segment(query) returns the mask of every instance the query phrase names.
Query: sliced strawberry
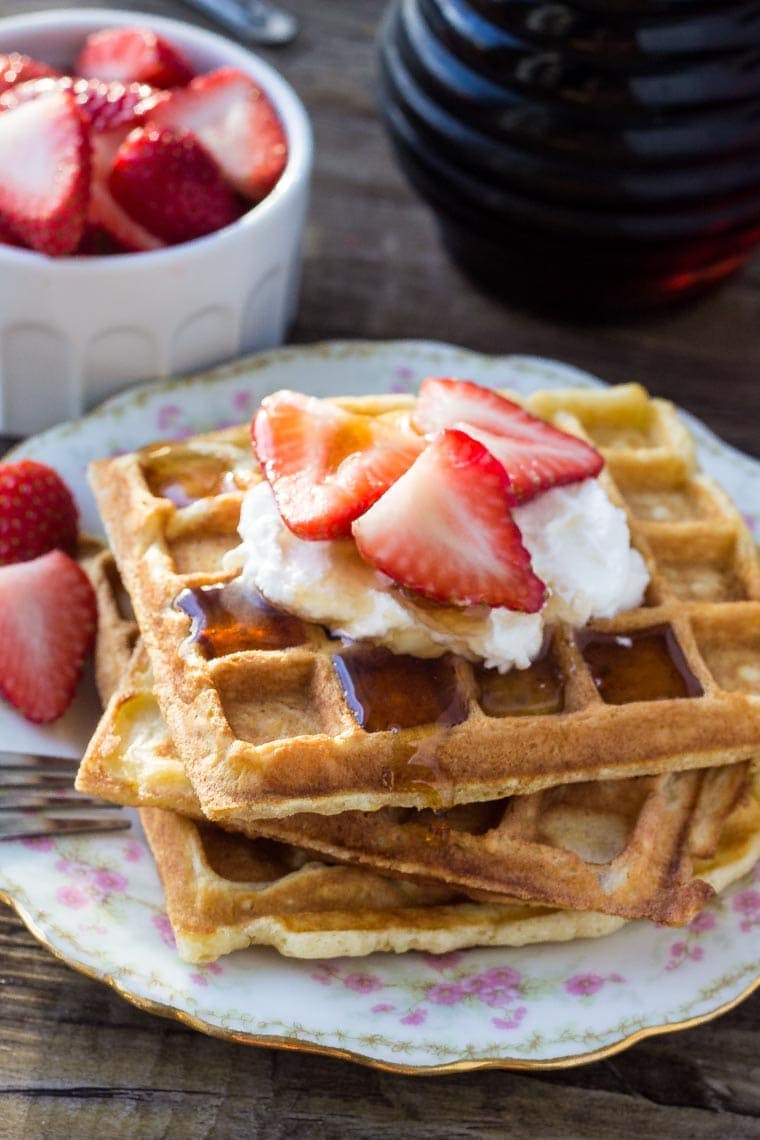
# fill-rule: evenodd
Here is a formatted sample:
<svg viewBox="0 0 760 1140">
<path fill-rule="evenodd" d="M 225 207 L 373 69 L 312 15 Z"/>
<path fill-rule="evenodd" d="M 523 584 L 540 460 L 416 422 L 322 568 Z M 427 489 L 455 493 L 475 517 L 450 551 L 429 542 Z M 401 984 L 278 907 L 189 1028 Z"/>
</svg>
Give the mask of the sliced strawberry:
<svg viewBox="0 0 760 1140">
<path fill-rule="evenodd" d="M 82 238 L 76 252 L 77 256 L 91 257 L 96 256 L 109 256 L 117 254 L 121 254 L 132 251 L 121 245 L 104 228 L 92 224 L 88 222 L 85 227 Z"/>
<path fill-rule="evenodd" d="M 539 611 L 545 599 L 545 586 L 532 570 L 530 557 L 510 513 L 511 493 L 508 479 L 503 468 L 482 445 L 462 431 L 449 429 L 436 436 L 413 464 L 371 508 L 351 525 L 361 557 L 401 585 L 439 602 L 458 605 L 485 604 L 530 613 Z"/>
<path fill-rule="evenodd" d="M 0 244 L 22 248 L 26 248 L 24 244 L 7 226 L 0 222 Z"/>
<path fill-rule="evenodd" d="M 117 80 L 125 83 L 140 82 L 163 88 L 170 88 L 186 84 L 193 78 L 194 72 L 190 64 L 178 49 L 149 29 L 141 27 L 103 29 L 88 36 L 76 61 L 75 72 L 82 77 L 104 80 Z"/>
<path fill-rule="evenodd" d="M 254 449 L 274 493 L 283 521 L 298 537 L 315 540 L 350 536 L 350 523 L 371 506 L 413 462 L 424 446 L 424 440 L 412 432 L 371 416 L 353 414 L 319 399 L 284 390 L 265 398 L 252 423 Z"/>
<path fill-rule="evenodd" d="M 521 501 L 551 487 L 575 482 L 598 475 L 604 463 L 602 456 L 586 442 L 531 415 L 518 405 L 495 392 L 469 381 L 435 378 L 423 381 L 413 419 L 414 427 L 427 435 L 455 425 L 479 440 L 504 467 L 508 475 L 514 496 Z"/>
<path fill-rule="evenodd" d="M 105 231 L 121 249 L 131 252 L 145 252 L 164 248 L 165 243 L 141 225 L 126 212 L 112 196 L 108 183 L 116 154 L 129 133 L 129 127 L 92 134 L 93 158 L 92 180 L 87 217 L 88 226 Z"/>
<path fill-rule="evenodd" d="M 0 114 L 0 224 L 31 248 L 50 255 L 64 255 L 73 251 L 79 243 L 84 227 L 89 189 L 91 153 L 87 127 L 71 93 L 52 91 Z"/>
<path fill-rule="evenodd" d="M 14 52 L 7 54 L 0 54 L 0 93 L 26 81 L 46 76 L 58 76 L 58 72 L 47 64 L 20 53 Z"/>
<path fill-rule="evenodd" d="M 218 163 L 229 182 L 246 197 L 258 201 L 270 192 L 281 175 L 287 161 L 287 144 L 283 128 L 272 105 L 264 93 L 248 75 L 234 68 L 224 67 L 194 79 L 187 87 L 158 95 L 146 101 L 143 107 L 144 116 L 157 125 L 192 130 Z"/>
<path fill-rule="evenodd" d="M 119 127 L 136 125 L 139 117 L 137 112 L 146 99 L 155 94 L 156 89 L 147 84 L 137 83 L 126 84 L 116 81 L 107 81 L 62 76 L 55 78 L 40 78 L 21 83 L 0 95 L 0 110 L 9 109 L 53 91 L 70 91 L 94 131 L 101 132 Z"/>
<path fill-rule="evenodd" d="M 237 220 L 246 207 L 228 185 L 215 161 L 190 131 L 161 128 L 149 124 L 130 133 L 116 154 L 108 183 L 113 198 L 136 221 L 168 244 L 184 242 L 209 234 Z"/>
<path fill-rule="evenodd" d="M 0 567 L 0 644 L 4 648 L 0 658 L 0 692 L 31 721 L 42 723 L 58 718 L 71 703 L 84 661 L 93 641 L 96 624 L 96 601 L 93 589 L 85 573 L 66 553 L 55 550 L 31 561 Z"/>
<path fill-rule="evenodd" d="M 22 460 L 14 463 L 0 464 L 0 565 L 33 559 L 58 547 L 73 553 L 77 540 L 78 510 L 71 492 L 59 474 L 48 466 L 33 460 Z"/>
</svg>

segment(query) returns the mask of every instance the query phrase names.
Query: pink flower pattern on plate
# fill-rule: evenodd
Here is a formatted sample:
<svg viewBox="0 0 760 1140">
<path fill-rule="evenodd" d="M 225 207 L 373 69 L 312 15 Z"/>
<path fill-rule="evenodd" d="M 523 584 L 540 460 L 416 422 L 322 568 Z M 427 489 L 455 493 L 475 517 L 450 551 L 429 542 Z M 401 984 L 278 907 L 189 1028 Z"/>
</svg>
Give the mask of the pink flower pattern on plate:
<svg viewBox="0 0 760 1140">
<path fill-rule="evenodd" d="M 20 839 L 20 843 L 24 846 L 32 850 L 47 852 L 51 851 L 54 846 L 54 840 L 48 836 L 38 836 L 36 837 L 25 837 Z"/>
<path fill-rule="evenodd" d="M 158 933 L 161 940 L 165 945 L 173 949 L 177 949 L 174 935 L 169 918 L 166 914 L 157 914 L 152 916 L 151 922 Z"/>
<path fill-rule="evenodd" d="M 59 902 L 66 907 L 72 909 L 80 909 L 88 905 L 90 900 L 87 894 L 77 887 L 72 885 L 67 885 L 57 889 L 56 896 Z"/>
<path fill-rule="evenodd" d="M 564 987 L 567 993 L 577 996 L 591 996 L 598 992 L 605 985 L 605 979 L 599 975 L 588 973 L 590 974 L 576 974 L 566 981 Z"/>
<path fill-rule="evenodd" d="M 760 926 L 760 890 L 749 888 L 739 892 L 734 896 L 732 904 L 733 910 L 741 916 L 740 927 L 743 932 L 749 932 L 752 928 Z"/>
</svg>

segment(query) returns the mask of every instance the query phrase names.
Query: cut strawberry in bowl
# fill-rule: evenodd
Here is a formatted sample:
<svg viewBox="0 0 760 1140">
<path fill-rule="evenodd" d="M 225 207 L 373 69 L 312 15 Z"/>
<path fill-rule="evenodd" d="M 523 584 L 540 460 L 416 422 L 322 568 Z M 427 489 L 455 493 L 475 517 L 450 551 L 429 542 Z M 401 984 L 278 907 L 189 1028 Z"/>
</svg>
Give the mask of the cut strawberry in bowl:
<svg viewBox="0 0 760 1140">
<path fill-rule="evenodd" d="M 522 501 L 552 487 L 576 482 L 599 475 L 604 462 L 602 456 L 588 443 L 530 414 L 517 404 L 496 392 L 469 381 L 444 378 L 429 378 L 422 383 L 412 422 L 419 431 L 428 434 L 456 426 L 481 442 L 506 470 L 515 500 Z"/>
<path fill-rule="evenodd" d="M 434 438 L 412 465 L 367 512 L 353 522 L 352 531 L 361 557 L 400 585 L 440 603 L 460 606 L 483 604 L 528 613 L 539 612 L 547 596 L 544 584 L 532 570 L 530 556 L 509 510 L 514 498 L 504 469 L 480 443 L 458 429 L 447 429 Z"/>
<path fill-rule="evenodd" d="M 259 201 L 271 191 L 281 176 L 287 162 L 288 148 L 285 132 L 276 110 L 262 89 L 250 76 L 235 68 L 223 67 L 196 78 L 186 87 L 158 95 L 144 104 L 144 116 L 156 125 L 193 131 L 216 160 L 231 184 L 243 195 L 255 202 Z"/>
<path fill-rule="evenodd" d="M 140 82 L 163 88 L 180 86 L 190 82 L 194 75 L 193 67 L 177 47 L 150 29 L 143 27 L 110 27 L 91 34 L 87 37 L 74 65 L 74 70 L 80 77 L 104 80 L 117 80 L 125 83 Z"/>
<path fill-rule="evenodd" d="M 155 89 L 147 84 L 77 78 L 69 76 L 35 78 L 16 85 L 0 95 L 0 110 L 9 109 L 53 91 L 69 91 L 82 111 L 88 123 L 94 132 L 108 131 L 120 127 L 136 125 L 140 117 L 138 112 L 145 100 L 155 93 Z"/>
<path fill-rule="evenodd" d="M 12 88 L 27 81 L 47 76 L 51 77 L 59 75 L 57 71 L 45 63 L 18 52 L 0 54 L 0 93 Z"/>
<path fill-rule="evenodd" d="M 70 75 L 39 77 L 48 81 L 47 89 L 20 88 L 27 71 L 18 70 L 0 115 L 0 136 L 9 135 L 17 115 L 36 116 L 46 100 L 74 99 L 90 158 L 80 197 L 72 226 L 66 218 L 67 161 L 44 163 L 45 150 L 18 133 L 5 153 L 12 163 L 0 172 L 0 292 L 4 299 L 0 340 L 0 430 L 25 435 L 66 420 L 135 383 L 194 370 L 283 343 L 296 310 L 313 149 L 311 129 L 304 107 L 289 84 L 269 64 L 240 44 L 185 21 L 74 7 L 65 10 L 0 18 L 0 54 L 19 53 Z M 168 79 L 139 67 L 120 72 L 121 79 L 71 75 L 88 38 L 107 29 L 134 29 L 138 21 L 178 52 L 196 74 L 230 68 L 265 95 L 287 142 L 286 162 L 274 196 L 264 202 L 241 201 L 232 182 L 211 204 L 215 221 L 177 233 L 155 233 L 112 195 L 109 183 L 115 157 L 130 130 L 148 127 L 147 105 L 158 97 L 154 84 Z M 37 217 L 23 218 L 39 187 L 22 185 L 17 173 L 34 158 L 36 172 L 51 169 L 56 196 Z M 18 202 L 8 200 L 8 189 L 19 183 Z M 162 92 L 168 96 L 186 89 L 180 87 Z M 234 214 L 228 207 L 231 193 L 236 203 Z M 171 82 L 191 78 L 186 72 Z"/>
<path fill-rule="evenodd" d="M 237 220 L 245 207 L 226 182 L 217 164 L 191 131 L 171 129 L 150 125 L 130 132 L 116 153 L 107 185 L 114 199 L 137 223 L 168 244 L 184 242 L 209 234 Z"/>
<path fill-rule="evenodd" d="M 71 557 L 58 549 L 32 560 L 0 567 L 0 644 L 4 647 L 0 659 L 0 694 L 8 700 L 30 721 L 43 724 L 57 719 L 70 705 L 95 633 L 97 612 L 94 591 L 85 573 Z"/>
<path fill-rule="evenodd" d="M 30 459 L 26 459 L 14 463 L 0 464 L 0 565 L 33 559 L 55 548 L 73 552 L 77 542 L 78 511 L 73 495 L 59 474 L 49 466 Z"/>
<path fill-rule="evenodd" d="M 70 254 L 78 245 L 84 229 L 89 191 L 91 160 L 91 150 L 87 125 L 72 93 L 64 91 L 52 91 L 0 113 L 0 224 L 30 248 L 49 255 Z"/>
<path fill-rule="evenodd" d="M 425 441 L 410 430 L 374 417 L 354 414 L 320 399 L 285 390 L 265 398 L 252 423 L 252 434 L 254 449 L 267 479 L 272 487 L 281 517 L 290 530 L 301 538 L 315 540 L 349 536 L 352 521 L 369 508 L 411 465 L 424 447 Z"/>
<path fill-rule="evenodd" d="M 129 252 L 148 252 L 164 248 L 165 244 L 157 235 L 153 234 L 123 209 L 110 192 L 109 182 L 116 154 L 130 132 L 130 126 L 107 131 L 92 133 L 92 175 L 86 225 L 102 230 L 120 247 Z"/>
</svg>

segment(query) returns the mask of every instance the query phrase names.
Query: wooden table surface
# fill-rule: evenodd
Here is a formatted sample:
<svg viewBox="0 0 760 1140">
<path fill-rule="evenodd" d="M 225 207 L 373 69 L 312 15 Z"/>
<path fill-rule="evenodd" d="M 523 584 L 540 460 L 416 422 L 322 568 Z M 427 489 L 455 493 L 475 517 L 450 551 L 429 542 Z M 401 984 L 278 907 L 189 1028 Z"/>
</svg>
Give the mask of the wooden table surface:
<svg viewBox="0 0 760 1140">
<path fill-rule="evenodd" d="M 649 1040 L 603 1062 L 540 1075 L 497 1070 L 436 1077 L 403 1077 L 323 1057 L 229 1044 L 136 1010 L 103 986 L 72 971 L 43 950 L 9 910 L 0 909 L 0 1137 L 183 1137 L 396 1137 L 409 1127 L 419 1137 L 605 1137 L 760 1137 L 760 991 L 724 1017 L 698 1028 Z M 397 170 L 374 111 L 374 40 L 383 0 L 284 0 L 302 18 L 301 36 L 290 47 L 262 52 L 294 84 L 312 116 L 316 137 L 316 167 L 300 313 L 291 337 L 302 343 L 327 338 L 434 338 L 496 353 L 527 352 L 553 356 L 588 369 L 610 381 L 635 380 L 691 409 L 733 445 L 760 456 L 760 257 L 711 296 L 677 312 L 599 328 L 545 320 L 481 296 L 446 260 L 427 209 L 415 200 Z M 177 0 L 123 0 L 120 6 L 194 19 Z M 32 10 L 43 4 L 5 0 L 3 14 Z M 47 7 L 65 6 L 65 0 L 48 0 Z"/>
</svg>

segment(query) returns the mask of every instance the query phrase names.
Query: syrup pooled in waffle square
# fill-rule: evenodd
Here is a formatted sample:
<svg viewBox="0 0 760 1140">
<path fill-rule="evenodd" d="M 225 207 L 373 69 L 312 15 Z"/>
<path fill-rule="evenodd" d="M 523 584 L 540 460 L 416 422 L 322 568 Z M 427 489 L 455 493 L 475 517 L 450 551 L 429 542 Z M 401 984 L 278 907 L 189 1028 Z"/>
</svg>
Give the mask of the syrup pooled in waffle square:
<svg viewBox="0 0 760 1140">
<path fill-rule="evenodd" d="M 497 897 L 511 905 L 517 899 L 527 903 L 679 924 L 688 922 L 712 894 L 709 885 L 694 875 L 695 862 L 714 858 L 728 817 L 749 798 L 747 764 L 720 768 L 561 786 L 503 801 L 465 805 L 445 811 L 385 808 L 372 813 L 349 812 L 333 816 L 301 814 L 281 820 L 268 819 L 244 827 L 251 839 L 269 836 L 287 846 L 393 877 L 403 876 L 492 902 Z M 153 696 L 151 671 L 145 648 L 140 644 L 128 664 L 124 653 L 123 620 L 115 610 L 110 592 L 113 580 L 101 567 L 96 581 L 101 605 L 97 653 L 121 664 L 124 674 L 83 760 L 77 782 L 80 790 L 132 806 L 165 809 L 202 821 L 202 812 Z"/>
<path fill-rule="evenodd" d="M 559 621 L 550 631 L 544 654 L 531 668 L 500 673 L 451 655 L 423 661 L 361 643 L 341 644 L 321 626 L 302 621 L 241 590 L 223 556 L 237 545 L 236 525 L 245 489 L 262 479 L 249 448 L 247 426 L 176 444 L 161 444 L 93 465 L 91 477 L 109 537 L 150 655 L 159 704 L 206 816 L 237 827 L 259 818 L 397 807 L 439 808 L 521 794 L 556 785 L 719 765 L 753 758 L 760 744 L 760 579 L 754 545 L 738 513 L 717 486 L 697 471 L 691 438 L 669 404 L 650 398 L 638 386 L 537 393 L 525 401 L 528 408 L 595 442 L 607 461 L 601 480 L 610 498 L 627 509 L 632 540 L 650 567 L 651 583 L 641 607 L 575 630 Z M 367 416 L 409 413 L 411 397 L 375 397 L 338 402 Z"/>
</svg>

